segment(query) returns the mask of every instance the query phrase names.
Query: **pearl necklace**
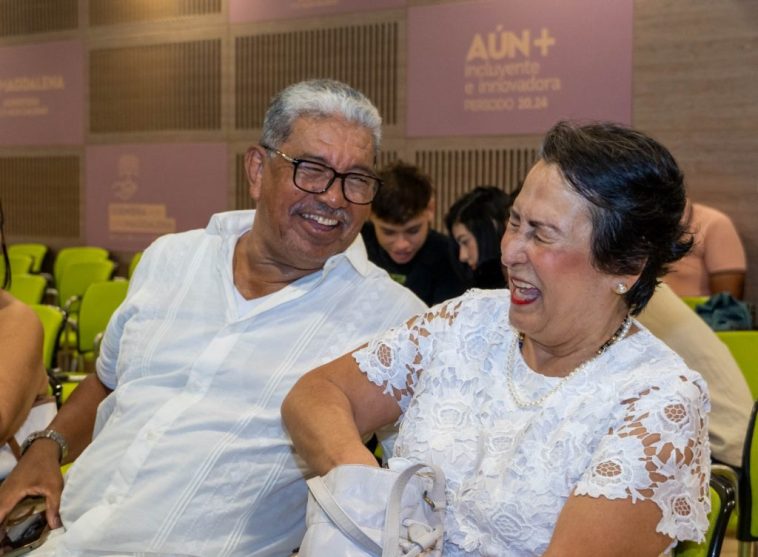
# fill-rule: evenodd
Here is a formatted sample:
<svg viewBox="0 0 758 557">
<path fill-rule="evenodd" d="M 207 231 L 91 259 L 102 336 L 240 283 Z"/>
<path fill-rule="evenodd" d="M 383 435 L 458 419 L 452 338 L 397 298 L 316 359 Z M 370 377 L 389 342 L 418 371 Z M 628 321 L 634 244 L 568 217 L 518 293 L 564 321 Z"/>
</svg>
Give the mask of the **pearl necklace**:
<svg viewBox="0 0 758 557">
<path fill-rule="evenodd" d="M 546 393 L 534 400 L 524 400 L 517 392 L 513 380 L 513 372 L 515 360 L 515 354 L 518 348 L 522 347 L 525 336 L 523 333 L 518 333 L 514 338 L 509 349 L 506 373 L 507 386 L 512 399 L 521 408 L 532 408 L 541 406 L 549 398 L 561 389 L 566 382 L 574 376 L 584 371 L 601 355 L 612 345 L 625 337 L 628 333 L 632 324 L 632 319 L 628 314 L 622 323 L 610 339 L 603 344 L 590 359 L 586 360 L 561 379 L 555 386 Z"/>
</svg>

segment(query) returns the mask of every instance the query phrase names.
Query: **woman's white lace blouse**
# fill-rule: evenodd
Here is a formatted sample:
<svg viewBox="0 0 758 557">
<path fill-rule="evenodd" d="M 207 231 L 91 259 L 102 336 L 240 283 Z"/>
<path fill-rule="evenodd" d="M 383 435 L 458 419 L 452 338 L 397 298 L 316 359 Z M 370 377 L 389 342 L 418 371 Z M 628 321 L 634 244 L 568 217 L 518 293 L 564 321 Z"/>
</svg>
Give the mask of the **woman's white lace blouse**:
<svg viewBox="0 0 758 557">
<path fill-rule="evenodd" d="M 656 530 L 676 540 L 701 540 L 707 527 L 710 452 L 707 440 L 708 393 L 703 379 L 645 329 L 616 343 L 579 374 L 572 377 L 539 407 L 523 409 L 514 404 L 506 385 L 507 350 L 515 334 L 508 321 L 509 301 L 507 290 L 472 290 L 377 338 L 354 356 L 363 372 L 397 400 L 403 412 L 394 454 L 414 461 L 439 464 L 446 474 L 448 503 L 444 552 L 445 556 L 539 556 L 546 550 L 559 514 L 570 494 L 653 501 L 663 513 Z M 522 398 L 537 399 L 554 387 L 559 378 L 544 376 L 529 369 L 518 351 L 512 380 Z"/>
</svg>

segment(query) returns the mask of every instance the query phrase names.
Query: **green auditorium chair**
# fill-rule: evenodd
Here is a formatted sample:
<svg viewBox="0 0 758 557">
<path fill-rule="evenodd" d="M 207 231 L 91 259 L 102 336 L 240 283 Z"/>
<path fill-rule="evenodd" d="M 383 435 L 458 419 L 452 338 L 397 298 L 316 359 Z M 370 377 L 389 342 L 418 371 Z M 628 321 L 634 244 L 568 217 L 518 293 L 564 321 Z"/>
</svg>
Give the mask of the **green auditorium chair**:
<svg viewBox="0 0 758 557">
<path fill-rule="evenodd" d="M 36 274 L 41 272 L 44 259 L 48 251 L 48 247 L 46 245 L 39 243 L 18 243 L 7 246 L 9 255 L 27 255 L 32 257 L 33 261 L 30 272 Z"/>
<path fill-rule="evenodd" d="M 38 304 L 42 303 L 47 285 L 47 281 L 43 276 L 35 274 L 21 274 L 12 276 L 12 282 L 9 291 L 15 298 L 27 304 Z"/>
<path fill-rule="evenodd" d="M 708 516 L 709 524 L 705 539 L 702 543 L 698 544 L 694 542 L 683 542 L 677 545 L 673 551 L 673 557 L 716 557 L 720 555 L 730 516 L 736 504 L 735 488 L 727 479 L 719 476 L 711 476 L 710 483 L 711 510 Z"/>
</svg>

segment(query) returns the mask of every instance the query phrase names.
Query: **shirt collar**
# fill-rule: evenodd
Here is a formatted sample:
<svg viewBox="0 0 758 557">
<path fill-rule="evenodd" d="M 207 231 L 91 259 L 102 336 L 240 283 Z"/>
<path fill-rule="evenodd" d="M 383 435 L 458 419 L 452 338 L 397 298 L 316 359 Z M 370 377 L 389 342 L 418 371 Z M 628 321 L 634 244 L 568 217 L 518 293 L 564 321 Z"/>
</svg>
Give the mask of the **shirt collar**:
<svg viewBox="0 0 758 557">
<path fill-rule="evenodd" d="M 207 234 L 222 236 L 233 235 L 237 237 L 252 226 L 255 216 L 255 210 L 239 210 L 213 214 L 206 229 Z M 371 267 L 360 232 L 346 250 L 329 258 L 325 263 L 323 269 L 325 276 L 343 260 L 347 260 L 354 269 L 363 276 L 368 276 Z"/>
</svg>

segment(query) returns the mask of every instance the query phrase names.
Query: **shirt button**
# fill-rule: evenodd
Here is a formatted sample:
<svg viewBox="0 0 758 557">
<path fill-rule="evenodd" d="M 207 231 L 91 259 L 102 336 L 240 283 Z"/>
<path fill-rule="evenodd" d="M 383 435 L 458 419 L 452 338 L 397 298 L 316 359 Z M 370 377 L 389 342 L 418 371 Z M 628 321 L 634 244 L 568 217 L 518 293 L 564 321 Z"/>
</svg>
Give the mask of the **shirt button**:
<svg viewBox="0 0 758 557">
<path fill-rule="evenodd" d="M 119 498 L 116 494 L 109 494 L 106 498 L 107 503 L 112 505 L 117 503 Z"/>
<path fill-rule="evenodd" d="M 154 441 L 158 439 L 159 435 L 155 430 L 150 430 L 147 434 L 146 438 L 150 441 Z"/>
</svg>

